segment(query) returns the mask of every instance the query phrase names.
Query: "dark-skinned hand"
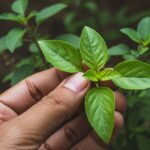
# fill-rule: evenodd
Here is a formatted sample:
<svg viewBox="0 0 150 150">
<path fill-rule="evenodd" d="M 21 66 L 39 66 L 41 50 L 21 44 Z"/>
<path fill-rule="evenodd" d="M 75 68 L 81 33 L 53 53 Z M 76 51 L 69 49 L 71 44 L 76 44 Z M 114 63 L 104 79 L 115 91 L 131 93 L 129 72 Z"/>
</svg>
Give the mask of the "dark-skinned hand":
<svg viewBox="0 0 150 150">
<path fill-rule="evenodd" d="M 71 76 L 56 69 L 53 68 L 48 70 L 38 73 L 29 77 L 10 89 L 0 95 L 0 149 L 3 150 L 69 150 L 67 149 L 76 150 L 102 150 L 107 149 L 107 147 L 96 134 L 92 129 L 89 124 L 86 118 L 83 108 L 84 98 L 86 93 L 90 87 L 90 82 L 83 77 L 82 73 L 78 73 Z M 116 99 L 115 116 L 115 125 L 111 141 L 112 142 L 119 132 L 123 124 L 123 118 L 122 114 L 125 110 L 126 105 L 125 101 L 125 97 L 118 91 L 114 91 Z"/>
</svg>

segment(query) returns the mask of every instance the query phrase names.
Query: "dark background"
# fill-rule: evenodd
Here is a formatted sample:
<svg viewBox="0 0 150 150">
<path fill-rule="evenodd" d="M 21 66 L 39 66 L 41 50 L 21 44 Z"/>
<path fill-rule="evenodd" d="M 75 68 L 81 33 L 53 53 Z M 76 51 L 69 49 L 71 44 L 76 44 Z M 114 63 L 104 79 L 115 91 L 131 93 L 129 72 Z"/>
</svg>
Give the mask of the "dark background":
<svg viewBox="0 0 150 150">
<path fill-rule="evenodd" d="M 83 6 L 88 0 L 79 0 L 80 4 L 77 6 L 78 0 L 71 1 L 67 0 L 58 1 L 56 0 L 30 0 L 29 7 L 27 11 L 34 10 L 39 10 L 45 7 L 58 2 L 63 2 L 68 4 L 68 8 L 64 10 L 60 13 L 53 17 L 47 21 L 41 26 L 40 31 L 47 34 L 52 38 L 54 38 L 61 34 L 68 33 L 74 33 L 78 35 L 80 34 L 81 30 L 84 25 L 89 25 L 97 30 L 104 36 L 107 41 L 108 45 L 111 46 L 114 44 L 122 42 L 122 41 L 132 45 L 128 39 L 124 36 L 120 36 L 119 29 L 126 26 L 136 27 L 138 21 L 146 14 L 150 14 L 150 0 L 127 0 L 123 1 L 117 0 L 97 0 L 91 1 L 96 3 L 97 9 L 94 13 L 90 11 Z M 6 51 L 0 55 L 0 82 L 3 77 L 14 69 L 14 64 L 24 57 L 29 56 L 26 45 L 22 48 L 17 50 L 15 53 L 11 54 L 10 52 Z M 0 21 L 0 37 L 6 34 L 13 27 L 19 26 L 15 23 L 5 21 Z M 9 12 L 11 11 L 10 7 L 13 0 L 1 0 L 0 5 L 0 13 Z M 67 15 L 72 13 L 76 13 L 75 17 L 69 27 L 64 24 L 64 19 Z M 117 20 L 115 18 L 123 9 L 126 10 L 126 14 L 122 17 Z M 9 84 L 1 84 L 0 89 L 0 92 L 9 87 Z M 98 19 L 97 14 L 102 14 L 105 10 L 105 15 Z M 133 20 L 128 22 L 128 18 L 130 20 L 133 15 Z M 107 20 L 107 12 L 110 16 Z"/>
</svg>

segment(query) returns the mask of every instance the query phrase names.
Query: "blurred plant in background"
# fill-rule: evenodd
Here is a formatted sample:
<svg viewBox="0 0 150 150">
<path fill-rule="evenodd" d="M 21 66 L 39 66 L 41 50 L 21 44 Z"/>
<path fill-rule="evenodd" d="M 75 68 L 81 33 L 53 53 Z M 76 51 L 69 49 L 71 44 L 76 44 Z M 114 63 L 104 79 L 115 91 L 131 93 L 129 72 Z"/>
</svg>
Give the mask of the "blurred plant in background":
<svg viewBox="0 0 150 150">
<path fill-rule="evenodd" d="M 129 60 L 134 60 L 139 59 L 148 63 L 150 63 L 150 16 L 150 10 L 144 8 L 135 13 L 131 11 L 132 6 L 124 5 L 119 5 L 122 2 L 118 2 L 117 9 L 111 7 L 115 5 L 117 0 L 108 1 L 90 0 L 76 0 L 72 1 L 68 0 L 62 0 L 57 3 L 49 2 L 49 6 L 43 7 L 43 5 L 38 9 L 32 10 L 33 3 L 30 1 L 31 7 L 29 4 L 29 0 L 14 0 L 11 6 L 11 12 L 3 12 L 0 16 L 0 22 L 8 21 L 14 27 L 0 38 L 0 57 L 8 60 L 9 64 L 13 64 L 11 68 L 3 66 L 7 70 L 9 70 L 9 74 L 3 76 L 1 83 L 1 91 L 4 90 L 3 85 L 9 86 L 14 85 L 21 80 L 35 72 L 45 69 L 49 67 L 42 54 L 37 43 L 38 40 L 43 39 L 58 39 L 70 42 L 77 48 L 79 47 L 79 38 L 78 34 L 80 33 L 83 26 L 87 25 L 95 29 L 102 34 L 106 41 L 110 43 L 109 54 L 110 56 L 109 63 L 113 65 L 122 59 Z M 127 98 L 128 107 L 125 116 L 125 125 L 121 133 L 110 149 L 113 150 L 149 150 L 150 144 L 150 90 L 124 92 Z M 124 36 L 123 34 L 127 35 L 129 39 Z M 138 26 L 136 21 L 140 21 Z M 137 30 L 134 29 L 137 24 Z M 48 3 L 46 0 L 45 3 Z"/>
<path fill-rule="evenodd" d="M 38 30 L 41 24 L 49 18 L 58 13 L 62 10 L 67 7 L 65 4 L 61 4 L 61 3 L 50 6 L 43 9 L 38 12 L 34 10 L 31 11 L 27 16 L 26 11 L 28 4 L 29 0 L 17 0 L 13 2 L 11 6 L 12 12 L 8 13 L 4 13 L 0 15 L 0 20 L 11 21 L 15 22 L 19 24 L 19 27 L 11 29 L 8 33 L 8 34 L 2 37 L 1 36 L 0 43 L 1 47 L 0 48 L 0 52 L 2 52 L 7 49 L 12 53 L 18 48 L 20 48 L 26 41 L 28 44 L 28 49 L 30 53 L 30 57 L 24 58 L 18 63 L 16 65 L 16 70 L 7 75 L 3 80 L 4 82 L 10 80 L 11 78 L 11 85 L 15 84 L 27 76 L 32 74 L 36 69 L 40 70 L 49 67 L 46 62 L 43 55 L 40 50 L 37 42 L 39 38 L 40 39 L 44 38 L 48 38 L 48 36 L 46 35 L 42 35 Z"/>
<path fill-rule="evenodd" d="M 148 90 L 138 91 L 131 91 L 129 92 L 123 91 L 127 98 L 127 110 L 125 116 L 125 124 L 124 128 L 122 132 L 116 141 L 113 146 L 114 149 L 125 150 L 129 149 L 138 150 L 136 149 L 143 150 L 148 150 L 150 145 L 149 141 L 150 139 L 150 89 L 146 89 Z M 115 46 L 112 46 L 109 50 L 109 54 L 111 57 L 120 55 L 121 56 L 126 60 L 141 60 L 145 62 L 150 63 L 150 17 L 144 17 L 139 23 L 137 27 L 137 30 L 130 28 L 124 28 L 120 30 L 121 32 L 129 37 L 129 39 L 136 43 L 136 47 L 135 48 L 131 48 L 127 45 L 123 43 L 124 44 L 119 44 Z"/>
</svg>

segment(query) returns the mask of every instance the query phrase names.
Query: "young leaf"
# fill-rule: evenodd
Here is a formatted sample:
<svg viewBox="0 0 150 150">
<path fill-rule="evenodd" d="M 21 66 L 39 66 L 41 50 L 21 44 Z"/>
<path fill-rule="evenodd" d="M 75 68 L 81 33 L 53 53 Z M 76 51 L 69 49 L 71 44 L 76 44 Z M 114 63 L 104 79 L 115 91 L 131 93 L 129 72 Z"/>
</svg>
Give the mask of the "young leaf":
<svg viewBox="0 0 150 150">
<path fill-rule="evenodd" d="M 91 125 L 99 136 L 100 136 L 105 143 L 108 143 L 111 137 L 114 125 L 114 118 L 115 100 L 114 95 L 111 89 L 104 87 L 102 88 L 95 88 L 90 90 L 86 96 L 85 105 L 85 109 L 87 116 L 88 119 Z"/>
<path fill-rule="evenodd" d="M 79 48 L 79 43 L 80 39 L 77 35 L 71 34 L 64 34 L 59 36 L 55 39 L 60 40 L 62 40 L 67 42 L 71 44 L 76 48 Z"/>
<path fill-rule="evenodd" d="M 138 49 L 138 56 L 140 56 L 146 53 L 149 49 L 149 47 L 147 47 L 139 46 Z"/>
<path fill-rule="evenodd" d="M 144 63 L 140 61 L 126 61 L 117 65 L 114 69 L 122 75 L 122 77 L 118 77 L 117 79 L 113 79 L 113 82 L 118 86 L 125 89 L 131 89 L 136 90 L 150 88 L 150 65 Z"/>
<path fill-rule="evenodd" d="M 0 53 L 7 49 L 6 44 L 6 36 L 2 37 L 0 39 Z"/>
<path fill-rule="evenodd" d="M 130 49 L 127 45 L 123 44 L 119 44 L 115 46 L 112 46 L 112 47 L 108 49 L 108 54 L 111 56 L 123 55 L 128 54 L 130 53 Z"/>
<path fill-rule="evenodd" d="M 131 54 L 125 54 L 127 55 L 123 55 L 123 58 L 126 60 L 137 60 L 137 57 Z"/>
<path fill-rule="evenodd" d="M 121 75 L 116 71 L 111 68 L 107 68 L 97 74 L 99 80 L 104 81 L 109 80 L 120 77 Z"/>
<path fill-rule="evenodd" d="M 4 13 L 0 15 L 0 20 L 5 20 L 9 21 L 20 22 L 20 18 L 16 15 L 12 13 Z"/>
<path fill-rule="evenodd" d="M 120 30 L 120 31 L 126 35 L 132 40 L 138 43 L 140 43 L 141 39 L 140 34 L 138 32 L 133 29 L 129 28 L 124 28 Z"/>
<path fill-rule="evenodd" d="M 106 44 L 103 38 L 94 30 L 86 26 L 83 30 L 81 35 L 80 42 L 80 47 L 81 55 L 84 61 L 88 67 L 92 69 L 97 70 L 105 65 L 106 62 L 108 57 L 107 48 Z"/>
<path fill-rule="evenodd" d="M 89 80 L 94 82 L 98 82 L 99 80 L 97 74 L 98 73 L 94 70 L 88 70 L 85 74 L 84 72 L 84 77 L 85 77 Z"/>
<path fill-rule="evenodd" d="M 72 46 L 66 42 L 53 40 L 49 41 L 50 40 L 45 40 L 43 41 L 39 41 L 39 44 L 42 50 L 44 55 L 48 62 L 49 62 L 54 66 L 59 69 L 63 71 L 72 73 L 82 71 L 82 67 L 81 58 L 79 51 L 77 50 Z"/>
<path fill-rule="evenodd" d="M 142 19 L 139 23 L 137 29 L 138 32 L 141 36 L 143 40 L 150 40 L 150 17 L 146 17 Z"/>
<path fill-rule="evenodd" d="M 13 4 L 12 5 L 12 10 L 17 13 L 22 15 L 23 17 L 25 14 L 25 12 L 27 8 L 28 4 L 28 0 L 15 0 Z"/>
<path fill-rule="evenodd" d="M 35 43 L 31 43 L 29 46 L 29 50 L 31 53 L 35 53 L 34 54 L 39 52 L 39 50 L 36 44 Z"/>
<path fill-rule="evenodd" d="M 12 30 L 11 30 L 8 34 L 6 38 L 6 42 L 7 48 L 11 51 L 9 52 L 14 52 L 15 49 L 19 47 L 17 46 L 21 45 L 19 44 L 22 43 L 22 39 L 26 32 L 26 30 L 21 29 L 17 28 Z"/>
<path fill-rule="evenodd" d="M 31 11 L 27 17 L 27 20 L 29 20 L 36 16 L 37 15 L 37 11 L 33 10 L 34 11 Z"/>
<path fill-rule="evenodd" d="M 37 14 L 36 18 L 36 22 L 39 24 L 46 20 L 47 19 L 53 16 L 58 13 L 62 10 L 67 7 L 65 4 L 57 3 L 59 4 L 55 4 L 51 6 L 45 8 L 38 13 Z"/>
</svg>

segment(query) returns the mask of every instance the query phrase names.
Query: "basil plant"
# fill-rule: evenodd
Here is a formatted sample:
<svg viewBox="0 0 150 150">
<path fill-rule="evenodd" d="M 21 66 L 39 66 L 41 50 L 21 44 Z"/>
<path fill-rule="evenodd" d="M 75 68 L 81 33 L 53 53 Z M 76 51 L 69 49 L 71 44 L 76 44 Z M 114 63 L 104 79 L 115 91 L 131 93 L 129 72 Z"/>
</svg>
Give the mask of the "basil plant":
<svg viewBox="0 0 150 150">
<path fill-rule="evenodd" d="M 89 90 L 85 98 L 85 110 L 88 120 L 93 128 L 96 132 L 99 137 L 107 144 L 110 140 L 113 131 L 114 125 L 115 99 L 113 91 L 108 87 L 101 87 L 98 83 L 102 81 L 112 80 L 114 84 L 123 89 L 138 90 L 143 89 L 150 88 L 150 65 L 147 64 L 140 61 L 136 60 L 125 61 L 118 64 L 113 68 L 106 68 L 104 67 L 108 59 L 108 53 L 107 46 L 104 40 L 101 35 L 100 35 L 94 30 L 89 27 L 85 26 L 83 29 L 80 39 L 80 50 L 77 50 L 74 46 L 69 43 L 57 40 L 43 40 L 38 42 L 41 49 L 47 61 L 60 70 L 71 73 L 83 72 L 85 77 L 91 81 L 95 83 L 95 87 Z M 83 69 L 83 63 L 88 66 L 89 70 L 85 72 Z"/>
</svg>

